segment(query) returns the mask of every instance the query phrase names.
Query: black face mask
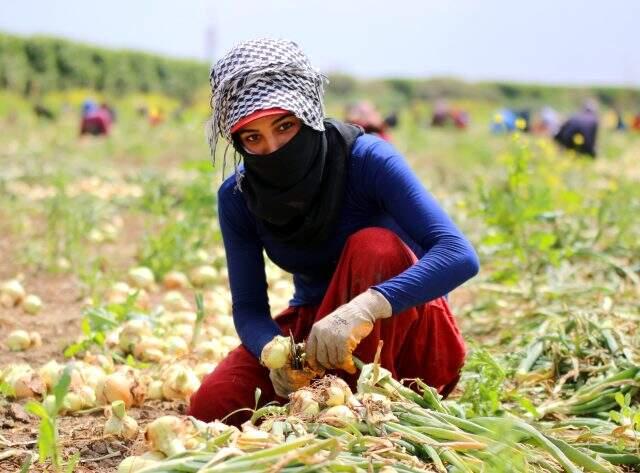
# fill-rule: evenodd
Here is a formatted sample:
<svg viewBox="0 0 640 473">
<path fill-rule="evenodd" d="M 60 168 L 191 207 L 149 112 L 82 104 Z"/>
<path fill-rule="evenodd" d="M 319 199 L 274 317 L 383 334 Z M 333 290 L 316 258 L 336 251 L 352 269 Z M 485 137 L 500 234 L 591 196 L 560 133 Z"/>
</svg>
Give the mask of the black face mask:
<svg viewBox="0 0 640 473">
<path fill-rule="evenodd" d="M 283 146 L 270 154 L 264 155 L 249 154 L 241 146 L 236 148 L 243 157 L 246 173 L 251 174 L 251 179 L 256 179 L 267 185 L 285 190 L 294 186 L 306 177 L 315 165 L 323 144 L 323 133 L 313 129 L 303 124 L 298 133 Z"/>
<path fill-rule="evenodd" d="M 346 177 L 346 163 L 352 144 L 361 132 L 359 128 L 333 121 L 325 121 L 326 131 L 320 132 L 304 125 L 292 139 L 279 149 L 267 155 L 248 154 L 234 136 L 234 148 L 243 156 L 245 172 L 241 187 L 249 209 L 276 239 L 299 246 L 311 246 L 325 240 L 336 222 L 341 205 Z"/>
</svg>

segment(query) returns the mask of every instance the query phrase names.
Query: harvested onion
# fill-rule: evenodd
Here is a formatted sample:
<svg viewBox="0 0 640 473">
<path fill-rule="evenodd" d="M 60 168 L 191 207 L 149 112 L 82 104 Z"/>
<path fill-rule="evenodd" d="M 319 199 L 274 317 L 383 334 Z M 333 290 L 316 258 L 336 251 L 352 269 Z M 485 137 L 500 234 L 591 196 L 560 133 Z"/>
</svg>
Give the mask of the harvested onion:
<svg viewBox="0 0 640 473">
<path fill-rule="evenodd" d="M 40 298 L 35 295 L 31 294 L 26 296 L 22 304 L 24 311 L 29 314 L 34 315 L 40 311 L 42 307 L 42 302 Z"/>
<path fill-rule="evenodd" d="M 186 432 L 186 427 L 183 420 L 174 416 L 163 416 L 148 424 L 145 431 L 145 438 L 152 450 L 160 452 L 168 456 L 170 456 L 186 451 L 182 437 Z"/>
<path fill-rule="evenodd" d="M 139 428 L 137 422 L 131 417 L 126 414 L 125 406 L 122 401 L 114 401 L 106 410 L 107 419 L 103 431 L 104 435 L 113 435 L 117 437 L 130 440 L 135 438 L 137 436 Z"/>
<path fill-rule="evenodd" d="M 263 347 L 261 354 L 261 361 L 268 369 L 279 369 L 285 366 L 289 361 L 291 357 L 291 342 L 289 338 L 281 336 L 276 336 Z"/>
</svg>

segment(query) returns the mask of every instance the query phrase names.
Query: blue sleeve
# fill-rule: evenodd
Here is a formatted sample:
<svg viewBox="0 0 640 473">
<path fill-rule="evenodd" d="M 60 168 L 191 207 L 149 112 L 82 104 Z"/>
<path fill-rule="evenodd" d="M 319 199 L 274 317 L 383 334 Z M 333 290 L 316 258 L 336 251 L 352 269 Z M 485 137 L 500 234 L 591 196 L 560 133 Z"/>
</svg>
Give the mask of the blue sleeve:
<svg viewBox="0 0 640 473">
<path fill-rule="evenodd" d="M 242 343 L 253 355 L 259 358 L 263 347 L 276 335 L 281 334 L 279 327 L 271 317 L 268 297 L 262 244 L 256 233 L 255 224 L 249 217 L 241 195 L 234 193 L 233 189 L 223 184 L 218 194 L 218 215 L 226 254 L 232 300 L 234 325 Z"/>
<path fill-rule="evenodd" d="M 388 143 L 379 141 L 369 147 L 365 162 L 364 185 L 379 207 L 394 218 L 397 223 L 426 253 L 416 263 L 401 274 L 373 287 L 385 296 L 390 303 L 395 314 L 445 295 L 458 286 L 475 275 L 479 270 L 478 258 L 472 246 L 430 193 L 424 187 L 399 153 Z"/>
</svg>

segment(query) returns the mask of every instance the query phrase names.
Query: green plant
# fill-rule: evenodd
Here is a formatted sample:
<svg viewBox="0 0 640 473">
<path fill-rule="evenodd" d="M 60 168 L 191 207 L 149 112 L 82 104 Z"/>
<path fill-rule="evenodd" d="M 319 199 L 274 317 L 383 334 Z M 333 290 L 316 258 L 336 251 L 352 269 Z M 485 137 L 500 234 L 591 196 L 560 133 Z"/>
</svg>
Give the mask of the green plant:
<svg viewBox="0 0 640 473">
<path fill-rule="evenodd" d="M 59 435 L 57 419 L 70 386 L 72 365 L 68 365 L 64 370 L 58 382 L 53 388 L 53 395 L 45 399 L 42 403 L 33 401 L 28 402 L 25 407 L 27 411 L 39 417 L 40 421 L 38 441 L 39 457 L 40 464 L 50 460 L 55 472 L 60 472 L 71 473 L 79 460 L 79 452 L 74 455 L 64 464 Z"/>
</svg>

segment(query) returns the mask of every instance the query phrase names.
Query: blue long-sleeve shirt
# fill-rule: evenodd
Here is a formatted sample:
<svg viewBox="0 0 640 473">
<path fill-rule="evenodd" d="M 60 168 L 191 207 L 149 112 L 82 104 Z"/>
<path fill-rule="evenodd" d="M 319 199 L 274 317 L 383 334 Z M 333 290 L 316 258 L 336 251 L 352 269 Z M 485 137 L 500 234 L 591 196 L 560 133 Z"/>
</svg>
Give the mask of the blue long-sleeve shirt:
<svg viewBox="0 0 640 473">
<path fill-rule="evenodd" d="M 361 135 L 355 142 L 349 159 L 344 202 L 336 227 L 326 242 L 319 248 L 307 249 L 293 248 L 274 239 L 249 211 L 242 193 L 236 189 L 234 175 L 224 181 L 218 192 L 218 214 L 226 252 L 235 326 L 243 344 L 258 358 L 266 343 L 281 332 L 270 314 L 263 254 L 263 250 L 276 265 L 293 275 L 295 290 L 290 305 L 294 306 L 319 304 L 325 293 L 347 238 L 362 228 L 377 226 L 391 229 L 411 248 L 419 259 L 417 263 L 400 274 L 374 287 L 390 302 L 394 314 L 445 295 L 479 272 L 478 257 L 471 245 L 432 196 L 424 187 L 395 148 L 387 142 L 372 135 Z"/>
</svg>

